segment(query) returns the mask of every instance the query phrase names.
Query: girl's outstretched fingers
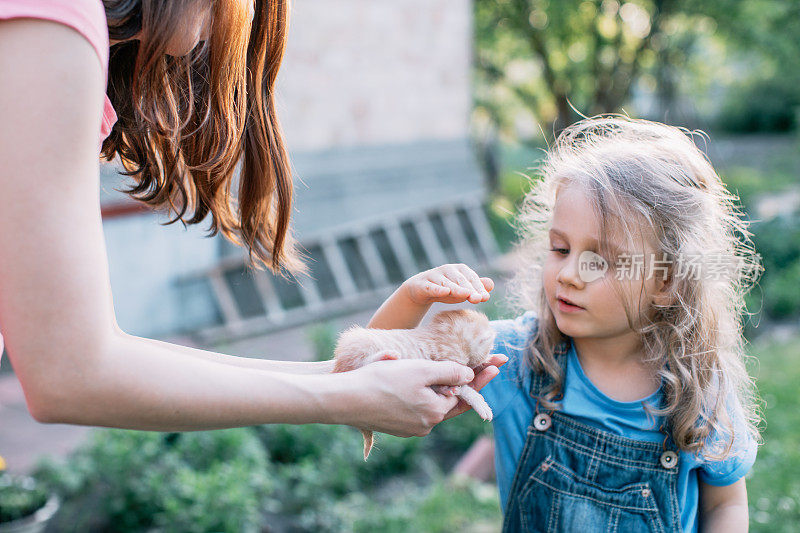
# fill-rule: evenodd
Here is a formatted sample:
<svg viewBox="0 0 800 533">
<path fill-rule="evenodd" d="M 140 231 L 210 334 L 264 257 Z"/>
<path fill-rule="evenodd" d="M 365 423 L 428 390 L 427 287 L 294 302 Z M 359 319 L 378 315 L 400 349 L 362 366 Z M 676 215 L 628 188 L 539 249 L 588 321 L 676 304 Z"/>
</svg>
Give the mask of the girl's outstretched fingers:
<svg viewBox="0 0 800 533">
<path fill-rule="evenodd" d="M 492 279 L 487 277 L 483 277 L 479 278 L 487 294 L 491 292 L 494 288 L 494 283 Z"/>
<path fill-rule="evenodd" d="M 462 264 L 448 264 L 439 266 L 418 274 L 410 278 L 403 284 L 407 295 L 414 304 L 427 305 L 436 302 L 452 304 L 467 301 L 474 304 L 482 303 L 489 300 L 491 291 L 494 287 L 494 283 L 490 278 L 480 277 L 469 266 Z"/>
</svg>

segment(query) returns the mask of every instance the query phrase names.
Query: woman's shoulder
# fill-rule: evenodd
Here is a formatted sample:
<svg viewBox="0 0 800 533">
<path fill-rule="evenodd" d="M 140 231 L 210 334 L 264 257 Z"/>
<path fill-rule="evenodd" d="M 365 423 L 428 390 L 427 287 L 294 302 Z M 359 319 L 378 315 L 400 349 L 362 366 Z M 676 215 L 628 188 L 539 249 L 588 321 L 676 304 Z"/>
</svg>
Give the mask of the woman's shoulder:
<svg viewBox="0 0 800 533">
<path fill-rule="evenodd" d="M 108 26 L 104 8 L 101 0 L 38 0 L 34 2 L 30 0 L 0 0 L 0 20 L 20 18 L 46 20 L 66 25 L 81 34 L 90 44 L 97 54 L 104 72 L 107 72 L 109 48 Z"/>
</svg>

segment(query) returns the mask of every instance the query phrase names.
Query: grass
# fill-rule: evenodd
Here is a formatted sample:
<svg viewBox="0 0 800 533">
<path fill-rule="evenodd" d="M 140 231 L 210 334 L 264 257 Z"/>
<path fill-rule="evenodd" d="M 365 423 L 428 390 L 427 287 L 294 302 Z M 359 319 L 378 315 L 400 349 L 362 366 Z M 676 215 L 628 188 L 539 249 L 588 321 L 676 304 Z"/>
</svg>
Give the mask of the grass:
<svg viewBox="0 0 800 533">
<path fill-rule="evenodd" d="M 390 505 L 377 505 L 370 500 L 355 501 L 351 502 L 356 510 L 351 522 L 353 531 L 357 532 L 380 531 L 388 533 L 401 533 L 409 531 L 416 531 L 428 533 L 446 533 L 457 531 L 468 533 L 486 533 L 499 531 L 502 526 L 502 517 L 496 488 L 492 485 L 468 481 L 456 482 L 441 479 L 434 482 L 430 487 L 413 489 Z"/>
<path fill-rule="evenodd" d="M 767 421 L 763 435 L 765 443 L 759 450 L 757 460 L 747 480 L 750 509 L 751 530 L 755 532 L 796 532 L 800 523 L 800 423 L 800 410 L 798 410 L 800 374 L 798 359 L 800 352 L 800 334 L 784 342 L 754 343 L 749 353 L 757 357 L 758 365 L 750 371 L 757 379 L 760 396 L 765 402 L 764 414 Z"/>
</svg>

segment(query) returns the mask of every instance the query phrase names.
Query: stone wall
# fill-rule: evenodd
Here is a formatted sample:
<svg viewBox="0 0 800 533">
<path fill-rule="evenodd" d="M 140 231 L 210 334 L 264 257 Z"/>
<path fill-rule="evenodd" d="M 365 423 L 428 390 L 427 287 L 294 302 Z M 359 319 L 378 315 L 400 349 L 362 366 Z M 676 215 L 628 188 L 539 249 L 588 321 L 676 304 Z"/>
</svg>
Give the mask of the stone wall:
<svg viewBox="0 0 800 533">
<path fill-rule="evenodd" d="M 466 137 L 471 101 L 470 89 L 471 37 L 471 4 L 469 0 L 298 0 L 293 3 L 288 45 L 279 80 L 279 111 L 290 148 L 296 152 L 347 146 L 381 145 L 429 140 L 461 139 Z"/>
</svg>

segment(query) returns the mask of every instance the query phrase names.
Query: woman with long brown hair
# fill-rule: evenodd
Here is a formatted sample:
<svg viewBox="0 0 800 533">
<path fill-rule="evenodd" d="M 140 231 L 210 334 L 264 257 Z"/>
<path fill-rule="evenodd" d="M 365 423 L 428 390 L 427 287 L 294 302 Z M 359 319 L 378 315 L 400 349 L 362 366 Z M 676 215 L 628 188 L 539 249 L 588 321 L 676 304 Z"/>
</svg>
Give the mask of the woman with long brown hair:
<svg viewBox="0 0 800 533">
<path fill-rule="evenodd" d="M 14 369 L 22 384 L 29 411 L 38 421 L 164 431 L 201 430 L 267 423 L 339 423 L 401 435 L 425 435 L 440 420 L 466 410 L 454 398 L 434 393 L 430 384 L 457 385 L 473 380 L 472 370 L 454 363 L 415 361 L 386 361 L 342 374 L 331 374 L 329 363 L 296 363 L 236 357 L 133 336 L 121 330 L 115 320 L 98 199 L 99 149 L 106 160 L 117 156 L 136 184 L 128 193 L 151 206 L 173 214 L 172 221 L 195 225 L 211 217 L 211 230 L 248 249 L 253 268 L 301 269 L 289 232 L 292 191 L 291 173 L 273 102 L 273 90 L 286 39 L 288 2 L 283 0 L 0 0 L 0 307 L 0 323 Z M 474 379 L 477 389 L 498 373 L 489 366 Z"/>
</svg>

